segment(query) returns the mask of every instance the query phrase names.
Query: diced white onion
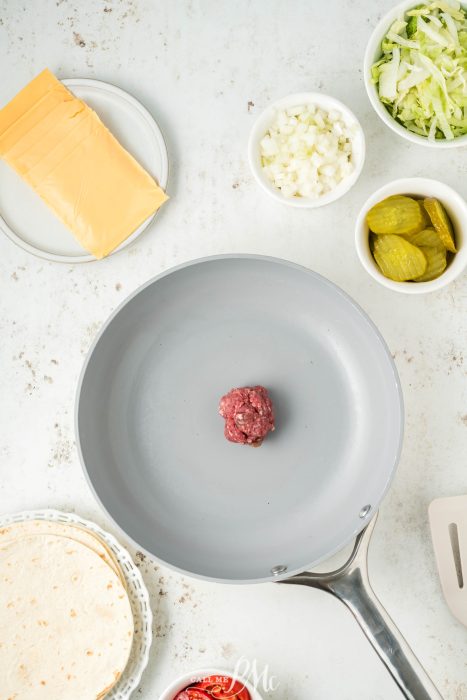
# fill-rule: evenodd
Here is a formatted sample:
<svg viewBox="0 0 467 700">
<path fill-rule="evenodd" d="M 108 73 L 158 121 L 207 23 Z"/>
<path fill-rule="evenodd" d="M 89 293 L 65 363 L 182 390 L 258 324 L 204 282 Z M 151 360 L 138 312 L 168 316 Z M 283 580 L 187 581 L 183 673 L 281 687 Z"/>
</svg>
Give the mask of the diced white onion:
<svg viewBox="0 0 467 700">
<path fill-rule="evenodd" d="M 315 199 L 329 193 L 346 177 L 353 171 L 352 156 L 352 141 L 356 128 L 347 125 L 339 111 L 334 110 L 327 111 L 315 105 L 310 104 L 291 107 L 277 112 L 275 120 L 260 142 L 260 150 L 262 167 L 269 180 L 279 189 L 285 197 L 303 197 Z"/>
</svg>

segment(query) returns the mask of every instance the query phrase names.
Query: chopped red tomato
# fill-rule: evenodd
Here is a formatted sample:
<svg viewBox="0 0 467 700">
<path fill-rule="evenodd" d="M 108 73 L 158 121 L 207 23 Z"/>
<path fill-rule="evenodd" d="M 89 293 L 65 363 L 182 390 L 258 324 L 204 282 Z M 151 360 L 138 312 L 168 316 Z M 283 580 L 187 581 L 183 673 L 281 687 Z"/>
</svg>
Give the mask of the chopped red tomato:
<svg viewBox="0 0 467 700">
<path fill-rule="evenodd" d="M 227 676 L 219 676 L 215 675 L 203 679 L 203 680 L 188 686 L 176 696 L 174 700 L 251 700 L 250 694 L 246 688 L 242 683 Z"/>
<path fill-rule="evenodd" d="M 174 700 L 212 700 L 212 697 L 208 694 L 204 692 L 204 691 L 194 687 L 188 687 L 177 694 Z"/>
<path fill-rule="evenodd" d="M 251 700 L 250 694 L 246 688 L 242 683 L 227 676 L 222 676 L 214 675 L 203 679 L 203 680 L 192 684 L 177 694 L 174 700 Z"/>
</svg>

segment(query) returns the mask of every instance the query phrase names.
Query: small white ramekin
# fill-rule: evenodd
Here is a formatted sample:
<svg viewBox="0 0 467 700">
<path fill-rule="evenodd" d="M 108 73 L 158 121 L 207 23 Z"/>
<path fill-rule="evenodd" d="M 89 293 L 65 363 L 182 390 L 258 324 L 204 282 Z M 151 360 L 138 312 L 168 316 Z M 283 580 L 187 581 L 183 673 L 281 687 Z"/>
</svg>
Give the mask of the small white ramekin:
<svg viewBox="0 0 467 700">
<path fill-rule="evenodd" d="M 177 694 L 191 683 L 199 679 L 211 676 L 225 676 L 240 681 L 246 688 L 249 692 L 251 700 L 262 700 L 262 697 L 253 685 L 243 678 L 239 678 L 231 671 L 215 669 L 202 669 L 184 674 L 173 681 L 162 693 L 159 700 L 174 700 Z"/>
<path fill-rule="evenodd" d="M 467 203 L 456 191 L 446 184 L 435 180 L 424 178 L 405 178 L 393 181 L 385 185 L 372 194 L 364 204 L 357 218 L 355 233 L 355 241 L 358 256 L 364 268 L 377 282 L 392 290 L 408 294 L 421 294 L 438 290 L 447 285 L 460 275 L 465 269 L 467 265 Z M 411 195 L 418 198 L 433 197 L 437 199 L 443 204 L 452 223 L 455 235 L 457 252 L 452 258 L 444 272 L 436 279 L 426 282 L 398 282 L 389 279 L 382 274 L 373 257 L 369 244 L 369 230 L 366 220 L 367 213 L 372 206 L 386 198 L 394 194 Z"/>
<path fill-rule="evenodd" d="M 382 56 L 381 43 L 393 22 L 399 18 L 403 19 L 406 12 L 420 4 L 415 0 L 406 0 L 394 6 L 380 21 L 370 36 L 365 53 L 363 69 L 364 81 L 367 93 L 373 108 L 384 123 L 395 132 L 404 138 L 414 143 L 428 147 L 437 148 L 455 148 L 467 145 L 467 134 L 450 140 L 442 139 L 430 139 L 412 132 L 407 129 L 393 118 L 379 98 L 377 87 L 371 80 L 371 68 L 375 61 L 379 60 Z"/>
<path fill-rule="evenodd" d="M 363 130 L 358 120 L 349 108 L 335 98 L 320 93 L 307 92 L 289 95 L 273 103 L 261 113 L 254 124 L 250 134 L 248 149 L 249 162 L 253 175 L 258 183 L 268 194 L 281 203 L 298 208 L 316 208 L 334 202 L 348 192 L 357 180 L 362 170 L 365 158 L 365 142 Z M 346 177 L 330 192 L 315 199 L 300 197 L 285 197 L 280 189 L 276 188 L 266 175 L 261 165 L 260 142 L 274 121 L 278 110 L 289 108 L 304 104 L 313 104 L 327 111 L 334 110 L 340 112 L 346 125 L 355 127 L 355 135 L 352 142 L 352 162 L 355 169 Z"/>
</svg>

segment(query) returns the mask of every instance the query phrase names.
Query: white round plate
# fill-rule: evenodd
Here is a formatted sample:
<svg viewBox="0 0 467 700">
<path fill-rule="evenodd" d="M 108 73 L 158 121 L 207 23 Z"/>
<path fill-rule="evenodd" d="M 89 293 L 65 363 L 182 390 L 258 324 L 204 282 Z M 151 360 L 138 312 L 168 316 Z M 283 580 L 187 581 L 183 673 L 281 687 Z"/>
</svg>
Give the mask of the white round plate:
<svg viewBox="0 0 467 700">
<path fill-rule="evenodd" d="M 92 532 L 105 542 L 116 558 L 124 575 L 134 620 L 134 636 L 132 650 L 125 670 L 117 684 L 105 696 L 106 700 L 127 700 L 138 686 L 141 680 L 142 674 L 147 665 L 152 641 L 152 614 L 150 606 L 149 595 L 139 571 L 126 549 L 122 547 L 114 537 L 92 522 L 84 519 L 73 513 L 65 513 L 50 509 L 33 511 L 25 511 L 0 517 L 0 527 L 6 527 L 14 523 L 29 520 L 45 520 L 78 525 Z"/>
<path fill-rule="evenodd" d="M 47 260 L 66 263 L 89 262 L 97 259 L 84 250 L 68 229 L 36 194 L 6 162 L 0 159 L 0 229 L 14 242 L 29 252 Z M 162 188 L 166 189 L 168 177 L 168 159 L 166 146 L 161 131 L 151 115 L 136 99 L 124 91 L 110 84 L 96 80 L 75 78 L 61 81 L 78 97 L 83 100 L 94 110 L 117 139 L 155 179 Z M 112 253 L 121 250 L 131 244 L 149 226 L 155 215 L 149 218 Z"/>
</svg>

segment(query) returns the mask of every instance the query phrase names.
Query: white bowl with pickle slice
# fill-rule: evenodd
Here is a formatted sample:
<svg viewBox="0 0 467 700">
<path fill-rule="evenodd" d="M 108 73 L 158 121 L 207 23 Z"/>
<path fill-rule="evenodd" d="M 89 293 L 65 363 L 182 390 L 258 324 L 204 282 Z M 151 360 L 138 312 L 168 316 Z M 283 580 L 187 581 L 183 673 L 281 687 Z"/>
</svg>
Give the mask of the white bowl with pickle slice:
<svg viewBox="0 0 467 700">
<path fill-rule="evenodd" d="M 467 263 L 467 202 L 451 187 L 441 182 L 425 178 L 405 178 L 390 182 L 373 193 L 363 205 L 356 222 L 356 247 L 358 256 L 364 268 L 378 282 L 389 289 L 408 294 L 420 294 L 438 290 L 450 283 L 465 270 Z"/>
</svg>

